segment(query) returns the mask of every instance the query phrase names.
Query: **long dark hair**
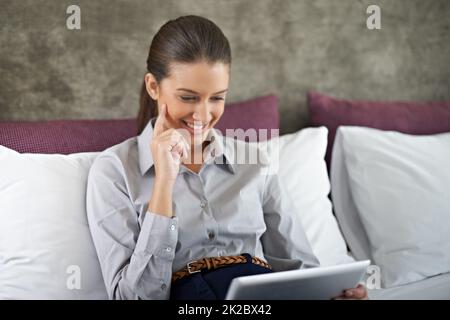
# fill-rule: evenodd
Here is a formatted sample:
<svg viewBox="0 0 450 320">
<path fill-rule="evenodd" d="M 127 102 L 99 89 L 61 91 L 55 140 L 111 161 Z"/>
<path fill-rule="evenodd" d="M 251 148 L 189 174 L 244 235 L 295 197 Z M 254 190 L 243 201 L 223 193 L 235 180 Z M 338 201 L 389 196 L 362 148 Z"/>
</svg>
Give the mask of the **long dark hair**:
<svg viewBox="0 0 450 320">
<path fill-rule="evenodd" d="M 231 50 L 228 40 L 217 25 L 208 19 L 199 16 L 190 15 L 180 17 L 174 20 L 170 20 L 161 27 L 154 37 L 151 43 L 147 60 L 147 71 L 153 75 L 158 83 L 169 75 L 170 63 L 176 62 L 181 63 L 193 63 L 203 61 L 210 63 L 221 62 L 231 66 Z M 138 131 L 138 135 L 142 132 L 149 120 L 158 114 L 157 102 L 151 98 L 146 89 L 145 81 L 143 81 L 140 94 L 140 107 L 137 120 Z"/>
</svg>

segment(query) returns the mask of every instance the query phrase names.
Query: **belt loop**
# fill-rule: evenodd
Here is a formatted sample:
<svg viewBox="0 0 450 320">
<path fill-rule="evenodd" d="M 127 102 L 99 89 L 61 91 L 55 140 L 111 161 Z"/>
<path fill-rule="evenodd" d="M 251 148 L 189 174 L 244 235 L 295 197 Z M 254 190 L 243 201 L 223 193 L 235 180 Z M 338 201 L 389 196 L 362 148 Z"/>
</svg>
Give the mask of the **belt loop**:
<svg viewBox="0 0 450 320">
<path fill-rule="evenodd" d="M 242 253 L 242 257 L 243 255 L 246 259 L 246 263 L 248 264 L 252 264 L 252 258 L 250 254 L 248 253 Z"/>
<path fill-rule="evenodd" d="M 208 258 L 204 258 L 204 260 L 206 263 L 207 269 L 210 270 L 211 268 L 210 258 L 206 257 Z"/>
</svg>

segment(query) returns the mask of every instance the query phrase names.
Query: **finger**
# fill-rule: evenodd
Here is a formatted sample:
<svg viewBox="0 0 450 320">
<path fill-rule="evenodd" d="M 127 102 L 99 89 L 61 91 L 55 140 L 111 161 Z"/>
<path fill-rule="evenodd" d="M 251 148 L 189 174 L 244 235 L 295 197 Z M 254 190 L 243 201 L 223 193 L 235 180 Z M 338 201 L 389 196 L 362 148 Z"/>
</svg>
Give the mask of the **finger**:
<svg viewBox="0 0 450 320">
<path fill-rule="evenodd" d="M 356 299 L 357 298 L 360 299 L 366 298 L 367 296 L 367 290 L 364 285 L 359 284 L 354 290 Z"/>
<path fill-rule="evenodd" d="M 171 129 L 171 131 L 166 131 L 170 136 L 168 137 L 169 141 L 169 146 L 170 144 L 169 150 L 172 151 L 172 149 L 176 149 L 176 150 L 180 155 L 180 156 L 184 161 L 188 154 L 188 148 L 182 135 L 180 134 L 175 130 Z"/>
<path fill-rule="evenodd" d="M 190 146 L 187 142 L 184 136 L 181 136 L 181 142 L 183 146 L 184 154 L 183 160 L 187 161 L 189 159 L 190 153 Z"/>
<path fill-rule="evenodd" d="M 177 165 L 180 165 L 181 161 L 180 160 L 180 155 L 178 151 L 174 150 L 171 153 L 174 160 Z"/>
<path fill-rule="evenodd" d="M 178 131 L 178 129 L 172 131 L 171 134 L 171 141 L 181 144 L 186 151 L 186 155 L 189 150 L 190 152 L 190 146 L 187 142 L 185 136 Z"/>
<path fill-rule="evenodd" d="M 164 103 L 161 107 L 161 108 L 154 126 L 154 135 L 157 136 L 166 130 L 165 122 L 166 122 L 167 105 L 165 104 Z"/>
<path fill-rule="evenodd" d="M 347 289 L 349 290 L 345 290 L 345 292 L 344 296 L 347 298 L 354 298 L 355 296 L 355 294 L 354 289 Z"/>
<path fill-rule="evenodd" d="M 191 135 L 188 130 L 187 130 L 183 128 L 179 128 L 175 130 L 181 135 L 188 150 L 189 152 L 190 150 L 190 141 Z"/>
<path fill-rule="evenodd" d="M 180 157 L 181 159 L 183 156 L 184 150 L 182 144 L 178 143 L 174 145 L 171 150 L 173 154 L 174 152 L 177 153 Z"/>
<path fill-rule="evenodd" d="M 181 153 L 180 154 L 183 161 L 185 161 L 186 160 L 188 155 L 187 152 L 185 145 L 182 143 L 179 144 L 179 145 Z"/>
<path fill-rule="evenodd" d="M 365 298 L 367 293 L 365 287 L 360 285 L 359 285 L 355 288 L 345 290 L 345 297 L 350 298 L 360 299 Z"/>
<path fill-rule="evenodd" d="M 179 152 L 180 156 L 181 159 L 183 163 L 186 163 L 188 157 L 188 153 L 185 144 L 180 140 L 177 144 L 177 152 Z"/>
</svg>

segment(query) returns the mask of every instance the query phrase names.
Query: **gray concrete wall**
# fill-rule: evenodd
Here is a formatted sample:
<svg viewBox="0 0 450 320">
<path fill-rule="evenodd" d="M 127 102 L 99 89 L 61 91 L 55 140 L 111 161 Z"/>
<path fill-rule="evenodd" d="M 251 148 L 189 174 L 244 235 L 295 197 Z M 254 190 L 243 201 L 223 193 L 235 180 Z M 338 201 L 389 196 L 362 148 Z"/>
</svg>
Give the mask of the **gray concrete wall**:
<svg viewBox="0 0 450 320">
<path fill-rule="evenodd" d="M 0 0 L 0 120 L 16 120 L 102 118 L 134 117 L 138 108 L 138 92 L 145 69 L 145 61 L 151 39 L 160 26 L 169 19 L 188 14 L 202 15 L 215 21 L 222 29 L 230 41 L 233 55 L 232 77 L 228 103 L 269 93 L 276 93 L 280 97 L 282 132 L 290 132 L 305 126 L 307 120 L 306 91 L 312 89 L 340 97 L 360 99 L 411 100 L 450 100 L 450 1 L 446 0 L 251 0 L 152 0 L 115 1 L 97 0 L 82 1 L 48 0 Z M 381 8 L 382 29 L 373 31 L 366 29 L 366 9 L 369 4 L 378 4 Z M 66 29 L 66 9 L 71 3 L 81 6 L 81 30 L 71 31 Z"/>
</svg>

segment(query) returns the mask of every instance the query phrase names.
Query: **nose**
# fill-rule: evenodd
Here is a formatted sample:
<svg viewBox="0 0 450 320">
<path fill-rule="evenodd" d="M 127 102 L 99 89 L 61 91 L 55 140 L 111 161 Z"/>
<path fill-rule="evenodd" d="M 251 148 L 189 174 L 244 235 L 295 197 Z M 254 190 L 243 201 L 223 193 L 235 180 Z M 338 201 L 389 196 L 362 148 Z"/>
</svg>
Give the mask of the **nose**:
<svg viewBox="0 0 450 320">
<path fill-rule="evenodd" d="M 193 119 L 197 121 L 200 121 L 204 123 L 209 121 L 210 106 L 209 105 L 207 102 L 203 102 L 196 105 L 195 108 L 193 115 Z"/>
</svg>

